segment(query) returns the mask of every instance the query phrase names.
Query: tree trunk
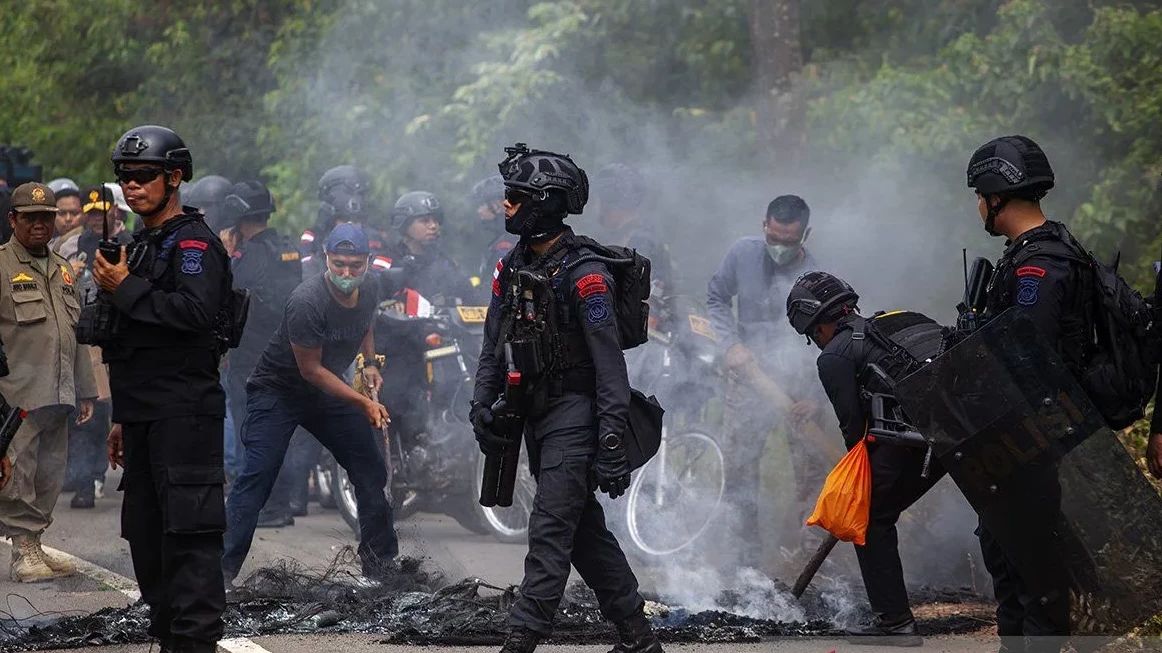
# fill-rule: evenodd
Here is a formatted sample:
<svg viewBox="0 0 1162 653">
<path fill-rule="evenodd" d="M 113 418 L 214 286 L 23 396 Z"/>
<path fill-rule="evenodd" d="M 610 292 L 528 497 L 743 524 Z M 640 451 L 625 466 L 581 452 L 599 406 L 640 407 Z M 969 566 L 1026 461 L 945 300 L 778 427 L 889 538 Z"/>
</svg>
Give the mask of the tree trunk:
<svg viewBox="0 0 1162 653">
<path fill-rule="evenodd" d="M 756 114 L 758 132 L 769 160 L 780 169 L 793 169 L 800 162 L 805 143 L 805 108 L 803 99 L 794 87 L 794 79 L 803 66 L 800 32 L 800 0 L 751 0 L 750 25 L 756 89 L 758 98 Z"/>
</svg>

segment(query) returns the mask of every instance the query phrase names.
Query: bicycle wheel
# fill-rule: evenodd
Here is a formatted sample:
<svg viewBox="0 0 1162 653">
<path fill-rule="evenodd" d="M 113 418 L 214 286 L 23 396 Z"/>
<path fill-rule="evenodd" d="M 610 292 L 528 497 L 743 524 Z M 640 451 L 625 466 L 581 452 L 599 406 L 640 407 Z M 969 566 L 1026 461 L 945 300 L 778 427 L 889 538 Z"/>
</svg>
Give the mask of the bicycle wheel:
<svg viewBox="0 0 1162 653">
<path fill-rule="evenodd" d="M 638 471 L 628 492 L 627 522 L 630 539 L 645 554 L 656 556 L 670 555 L 690 546 L 707 530 L 717 512 L 725 491 L 725 466 L 722 451 L 704 427 L 692 425 L 676 435 L 665 437 L 656 456 Z"/>
</svg>

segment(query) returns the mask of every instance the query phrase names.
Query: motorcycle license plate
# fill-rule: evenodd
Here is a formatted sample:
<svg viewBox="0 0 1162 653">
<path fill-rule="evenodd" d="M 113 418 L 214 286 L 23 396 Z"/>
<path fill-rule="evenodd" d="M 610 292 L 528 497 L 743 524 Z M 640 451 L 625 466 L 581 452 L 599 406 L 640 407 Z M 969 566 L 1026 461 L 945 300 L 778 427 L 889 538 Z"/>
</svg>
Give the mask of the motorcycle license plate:
<svg viewBox="0 0 1162 653">
<path fill-rule="evenodd" d="M 462 322 L 469 324 L 481 324 L 485 322 L 487 311 L 487 306 L 457 306 L 457 311 Z"/>
</svg>

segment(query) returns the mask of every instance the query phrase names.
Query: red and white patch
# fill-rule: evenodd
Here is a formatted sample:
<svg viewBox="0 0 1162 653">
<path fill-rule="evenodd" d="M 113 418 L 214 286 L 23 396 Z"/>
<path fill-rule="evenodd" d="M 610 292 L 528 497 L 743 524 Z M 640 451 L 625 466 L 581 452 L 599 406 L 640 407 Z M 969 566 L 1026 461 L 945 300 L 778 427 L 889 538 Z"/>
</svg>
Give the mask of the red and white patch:
<svg viewBox="0 0 1162 653">
<path fill-rule="evenodd" d="M 178 243 L 179 249 L 195 249 L 203 251 L 208 250 L 209 244 L 204 241 L 189 239 L 191 240 L 183 240 Z"/>
<path fill-rule="evenodd" d="M 376 255 L 372 260 L 372 267 L 377 269 L 386 270 L 391 269 L 392 265 L 392 259 L 384 256 Z"/>
<path fill-rule="evenodd" d="M 576 282 L 577 291 L 581 298 L 587 298 L 594 295 L 608 293 L 608 287 L 603 276 L 599 274 L 591 274 L 583 277 Z"/>
<path fill-rule="evenodd" d="M 503 266 L 503 260 L 498 261 L 494 271 L 492 283 L 492 292 L 494 296 L 498 296 L 502 295 L 499 279 Z"/>
<path fill-rule="evenodd" d="M 1036 277 L 1041 278 L 1045 277 L 1047 273 L 1044 268 L 1036 266 L 1024 266 L 1017 269 L 1016 274 L 1017 277 Z"/>
</svg>

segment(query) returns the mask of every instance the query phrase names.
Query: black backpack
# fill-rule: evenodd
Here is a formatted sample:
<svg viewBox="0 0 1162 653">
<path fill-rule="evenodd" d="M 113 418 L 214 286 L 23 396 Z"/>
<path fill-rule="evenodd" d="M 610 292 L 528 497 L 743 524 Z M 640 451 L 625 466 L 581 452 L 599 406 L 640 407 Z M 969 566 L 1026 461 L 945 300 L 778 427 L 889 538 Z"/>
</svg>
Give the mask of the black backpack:
<svg viewBox="0 0 1162 653">
<path fill-rule="evenodd" d="M 1064 227 L 1058 226 L 1057 235 L 1060 240 L 1041 240 L 1036 248 L 1026 248 L 1015 256 L 1013 265 L 1018 266 L 1035 254 L 1052 256 L 1069 260 L 1085 271 L 1081 299 L 1088 322 L 1085 333 L 1090 355 L 1075 372 L 1079 382 L 1111 429 L 1118 430 L 1126 428 L 1142 418 L 1155 390 L 1158 347 L 1153 307 L 1117 273 L 1120 255 L 1109 265 L 1100 262 L 1093 254 L 1082 247 Z"/>
<path fill-rule="evenodd" d="M 615 306 L 620 344 L 623 350 L 631 349 L 648 341 L 649 300 L 651 289 L 651 261 L 634 250 L 622 246 L 604 245 L 586 236 L 574 236 L 574 241 L 591 251 L 568 263 L 565 269 L 571 269 L 586 262 L 597 261 L 604 263 L 609 267 L 616 287 Z"/>
</svg>

